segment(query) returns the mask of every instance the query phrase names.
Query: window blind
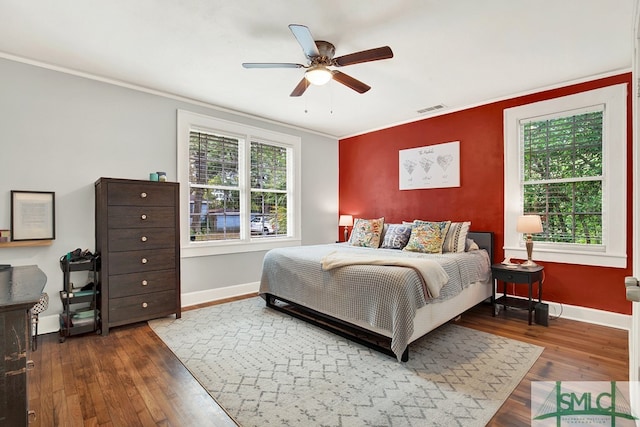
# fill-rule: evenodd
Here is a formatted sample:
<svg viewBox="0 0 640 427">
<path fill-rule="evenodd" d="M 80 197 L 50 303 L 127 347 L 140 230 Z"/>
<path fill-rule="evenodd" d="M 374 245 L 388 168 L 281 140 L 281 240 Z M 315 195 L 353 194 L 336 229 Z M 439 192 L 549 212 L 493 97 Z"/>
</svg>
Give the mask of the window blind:
<svg viewBox="0 0 640 427">
<path fill-rule="evenodd" d="M 603 156 L 603 119 L 604 111 L 601 105 L 585 111 L 566 113 L 552 117 L 531 119 L 520 122 L 522 157 L 521 177 L 523 200 L 523 213 L 528 214 L 536 214 L 542 217 L 544 225 L 544 232 L 533 236 L 535 240 L 559 243 L 598 245 L 602 244 Z"/>
</svg>

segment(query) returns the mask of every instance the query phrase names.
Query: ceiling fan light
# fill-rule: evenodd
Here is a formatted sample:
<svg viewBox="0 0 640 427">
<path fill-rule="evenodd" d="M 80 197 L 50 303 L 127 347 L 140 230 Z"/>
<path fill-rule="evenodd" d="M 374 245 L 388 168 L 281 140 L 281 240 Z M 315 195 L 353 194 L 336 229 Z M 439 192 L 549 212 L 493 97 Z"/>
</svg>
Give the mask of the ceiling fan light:
<svg viewBox="0 0 640 427">
<path fill-rule="evenodd" d="M 307 70 L 305 74 L 305 78 L 312 84 L 317 85 L 323 85 L 327 83 L 332 78 L 332 74 L 327 68 L 323 67 L 314 67 Z"/>
</svg>

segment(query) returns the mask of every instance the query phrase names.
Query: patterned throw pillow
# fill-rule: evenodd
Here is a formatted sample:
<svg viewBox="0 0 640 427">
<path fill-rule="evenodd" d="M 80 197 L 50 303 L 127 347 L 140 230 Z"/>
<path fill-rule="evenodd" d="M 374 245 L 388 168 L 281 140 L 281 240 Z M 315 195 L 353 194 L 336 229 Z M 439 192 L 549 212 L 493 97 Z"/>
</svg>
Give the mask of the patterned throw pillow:
<svg viewBox="0 0 640 427">
<path fill-rule="evenodd" d="M 469 230 L 471 222 L 452 222 L 446 235 L 442 250 L 443 253 L 457 253 L 465 251 L 466 240 Z"/>
<path fill-rule="evenodd" d="M 399 224 L 389 224 L 384 236 L 383 241 L 381 248 L 394 249 L 403 249 L 407 244 L 409 240 L 411 234 L 412 224 L 407 225 Z M 384 227 L 387 227 L 386 223 Z"/>
<path fill-rule="evenodd" d="M 380 245 L 380 241 L 384 225 L 384 217 L 376 219 L 365 219 L 357 218 L 355 219 L 351 235 L 349 241 L 351 245 L 356 246 L 378 248 Z"/>
<path fill-rule="evenodd" d="M 415 220 L 413 224 L 409 241 L 403 250 L 405 251 L 429 253 L 442 253 L 442 248 L 446 234 L 451 223 L 450 221 L 434 222 Z"/>
</svg>

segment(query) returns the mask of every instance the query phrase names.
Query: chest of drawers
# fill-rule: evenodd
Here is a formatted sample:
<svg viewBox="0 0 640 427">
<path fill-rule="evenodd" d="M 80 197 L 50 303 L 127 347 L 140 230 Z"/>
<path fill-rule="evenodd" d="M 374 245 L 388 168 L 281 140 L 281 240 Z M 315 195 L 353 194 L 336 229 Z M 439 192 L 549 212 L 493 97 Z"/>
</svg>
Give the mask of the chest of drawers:
<svg viewBox="0 0 640 427">
<path fill-rule="evenodd" d="M 180 297 L 179 198 L 179 184 L 175 183 L 107 178 L 101 178 L 95 183 L 96 207 L 96 250 L 101 254 L 100 288 L 100 309 L 102 320 L 102 335 L 108 334 L 108 328 L 175 314 L 177 319 L 181 316 Z"/>
</svg>

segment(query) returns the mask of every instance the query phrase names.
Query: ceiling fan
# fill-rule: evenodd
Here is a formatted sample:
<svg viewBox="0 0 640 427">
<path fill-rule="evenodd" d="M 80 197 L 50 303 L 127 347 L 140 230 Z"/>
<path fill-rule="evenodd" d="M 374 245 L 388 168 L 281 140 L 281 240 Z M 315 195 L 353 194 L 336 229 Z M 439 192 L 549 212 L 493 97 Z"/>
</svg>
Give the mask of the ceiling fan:
<svg viewBox="0 0 640 427">
<path fill-rule="evenodd" d="M 301 46 L 308 61 L 307 65 L 292 63 L 242 63 L 243 68 L 307 68 L 305 75 L 289 96 L 296 97 L 301 96 L 310 84 L 321 85 L 332 79 L 360 93 L 368 92 L 370 86 L 338 70 L 329 69 L 328 67 L 341 67 L 360 63 L 392 58 L 393 53 L 390 47 L 386 46 L 362 51 L 341 56 L 334 58 L 335 46 L 328 41 L 314 40 L 309 28 L 303 25 L 295 24 L 290 24 L 289 28 Z"/>
</svg>

